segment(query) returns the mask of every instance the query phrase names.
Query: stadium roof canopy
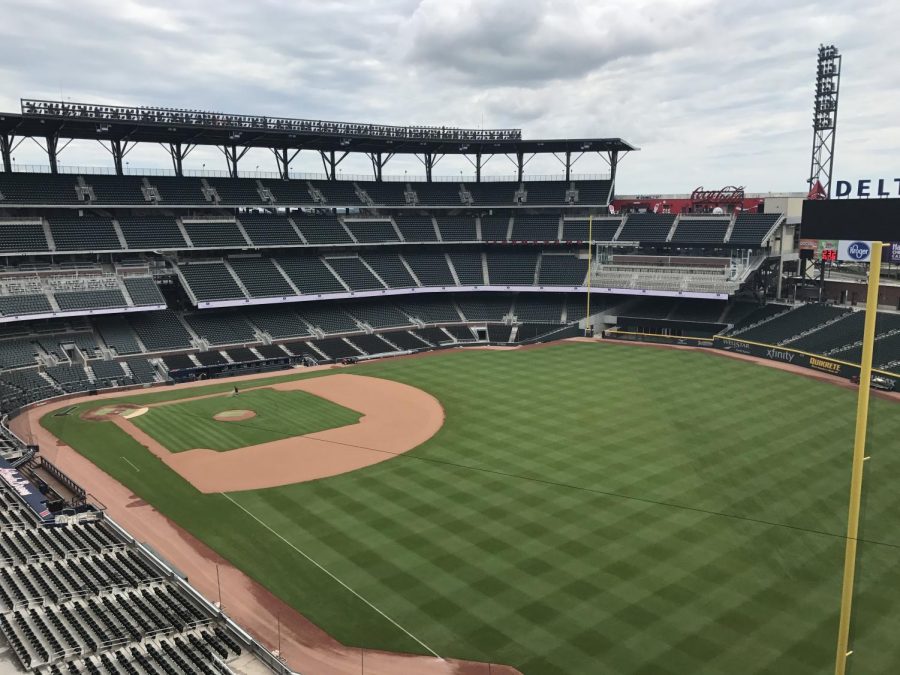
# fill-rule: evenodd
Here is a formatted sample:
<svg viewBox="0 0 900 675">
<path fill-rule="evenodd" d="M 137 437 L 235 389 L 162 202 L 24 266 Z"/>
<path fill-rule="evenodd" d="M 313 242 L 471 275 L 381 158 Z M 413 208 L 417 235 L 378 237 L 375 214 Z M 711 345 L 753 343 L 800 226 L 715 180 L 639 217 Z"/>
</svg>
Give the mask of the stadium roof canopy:
<svg viewBox="0 0 900 675">
<path fill-rule="evenodd" d="M 453 127 L 401 126 L 230 114 L 154 107 L 128 107 L 46 100 L 21 99 L 21 113 L 0 113 L 0 146 L 5 170 L 11 170 L 10 154 L 16 137 L 45 138 L 51 170 L 56 171 L 59 140 L 83 139 L 109 142 L 117 173 L 122 173 L 122 160 L 132 143 L 160 143 L 170 152 L 176 174 L 182 175 L 182 161 L 196 145 L 217 146 L 225 153 L 230 172 L 237 177 L 237 161 L 251 148 L 271 149 L 285 178 L 289 162 L 302 150 L 319 151 L 329 176 L 334 177 L 337 164 L 350 153 L 365 153 L 371 158 L 376 178 L 380 178 L 385 163 L 396 154 L 412 154 L 421 156 L 428 178 L 434 165 L 445 154 L 463 155 L 470 159 L 480 179 L 482 157 L 504 154 L 514 158 L 521 176 L 529 155 L 548 153 L 560 155 L 568 177 L 573 160 L 588 152 L 596 152 L 604 156 L 614 174 L 619 154 L 639 149 L 619 138 L 555 139 L 523 140 L 520 129 L 470 129 Z"/>
</svg>

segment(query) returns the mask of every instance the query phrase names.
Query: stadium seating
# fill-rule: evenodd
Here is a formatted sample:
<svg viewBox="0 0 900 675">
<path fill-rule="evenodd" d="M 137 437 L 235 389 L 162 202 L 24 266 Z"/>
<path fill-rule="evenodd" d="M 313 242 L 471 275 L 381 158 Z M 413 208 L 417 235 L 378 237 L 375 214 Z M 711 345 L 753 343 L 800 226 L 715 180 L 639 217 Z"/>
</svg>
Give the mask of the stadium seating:
<svg viewBox="0 0 900 675">
<path fill-rule="evenodd" d="M 258 182 L 254 179 L 243 178 L 231 179 L 218 179 L 210 178 L 205 180 L 207 185 L 215 190 L 221 205 L 233 205 L 242 206 L 266 204 L 260 193 Z"/>
<path fill-rule="evenodd" d="M 196 221 L 183 218 L 182 223 L 189 238 L 195 248 L 246 248 L 250 245 L 239 230 L 235 221 L 226 219 Z"/>
<path fill-rule="evenodd" d="M 142 351 L 135 334 L 124 318 L 113 316 L 99 317 L 95 323 L 98 333 L 107 347 L 114 350 L 116 354 L 121 355 L 138 353 Z"/>
<path fill-rule="evenodd" d="M 595 218 L 591 224 L 586 218 L 563 218 L 563 233 L 562 240 L 567 241 L 588 241 L 590 233 L 594 241 L 612 241 L 622 222 L 621 218 Z"/>
<path fill-rule="evenodd" d="M 346 293 L 347 289 L 342 283 L 323 262 L 320 258 L 308 256 L 278 256 L 274 260 L 298 289 L 305 294 Z"/>
<path fill-rule="evenodd" d="M 92 188 L 94 196 L 93 203 L 115 205 L 119 204 L 136 205 L 144 205 L 147 201 L 143 190 L 144 184 L 141 176 L 89 175 L 84 177 L 85 183 Z"/>
<path fill-rule="evenodd" d="M 239 214 L 238 219 L 254 245 L 258 247 L 269 246 L 282 246 L 299 245 L 303 243 L 286 215 L 280 214 L 273 214 L 251 213 Z"/>
<path fill-rule="evenodd" d="M 410 242 L 430 242 L 437 241 L 437 235 L 434 226 L 434 221 L 430 215 L 415 215 L 399 214 L 393 218 L 405 241 Z"/>
<path fill-rule="evenodd" d="M 437 295 L 433 296 L 412 297 L 408 296 L 396 299 L 398 306 L 409 316 L 423 323 L 453 323 L 463 321 L 452 300 L 448 298 Z"/>
<path fill-rule="evenodd" d="M 755 327 L 740 331 L 734 331 L 733 334 L 747 340 L 755 341 L 770 344 L 782 344 L 805 333 L 843 316 L 852 310 L 817 303 L 812 303 L 798 306 L 793 309 Z"/>
<path fill-rule="evenodd" d="M 457 303 L 465 319 L 472 322 L 482 322 L 486 321 L 501 322 L 511 309 L 511 298 L 507 296 L 498 297 L 491 295 L 478 294 L 469 296 L 463 296 L 458 299 Z"/>
<path fill-rule="evenodd" d="M 540 265 L 538 277 L 538 285 L 545 286 L 563 285 L 568 286 L 581 286 L 585 284 L 588 268 L 588 260 L 571 255 L 563 255 L 543 254 L 540 259 Z"/>
<path fill-rule="evenodd" d="M 53 294 L 61 310 L 66 311 L 84 310 L 123 307 L 127 306 L 126 300 L 119 289 L 107 289 L 103 290 L 59 292 Z"/>
<path fill-rule="evenodd" d="M 613 183 L 609 180 L 587 180 L 579 181 L 572 181 L 572 188 L 578 192 L 578 205 L 589 205 L 604 206 L 608 204 Z"/>
<path fill-rule="evenodd" d="M 515 300 L 513 312 L 518 322 L 559 324 L 561 320 L 564 298 L 561 294 L 543 294 L 519 293 Z"/>
<path fill-rule="evenodd" d="M 219 261 L 201 263 L 179 264 L 178 270 L 188 289 L 198 301 L 208 301 L 238 299 L 242 299 L 246 297 L 223 262 Z"/>
<path fill-rule="evenodd" d="M 24 173 L 15 172 L 11 173 L 0 172 L 0 192 L 3 196 L 3 202 L 10 203 L 55 205 L 76 204 L 80 203 L 76 189 L 77 180 L 75 175 L 59 175 Z"/>
<path fill-rule="evenodd" d="M 231 312 L 220 312 L 202 311 L 183 315 L 186 321 L 197 335 L 212 345 L 221 345 L 251 343 L 257 340 L 253 328 L 242 315 Z"/>
<path fill-rule="evenodd" d="M 510 222 L 510 217 L 507 215 L 488 215 L 480 217 L 482 241 L 506 241 L 508 238 L 508 234 Z"/>
<path fill-rule="evenodd" d="M 350 236 L 335 216 L 305 216 L 292 218 L 309 244 L 348 244 L 352 243 Z"/>
<path fill-rule="evenodd" d="M 0 316 L 6 316 L 45 313 L 51 312 L 52 308 L 49 303 L 48 297 L 43 294 L 24 294 L 16 295 L 0 296 Z"/>
<path fill-rule="evenodd" d="M 536 266 L 538 258 L 537 254 L 517 251 L 508 252 L 489 252 L 485 254 L 489 273 L 490 283 L 494 285 L 534 285 L 535 281 Z"/>
<path fill-rule="evenodd" d="M 666 242 L 671 227 L 675 219 L 675 215 L 667 214 L 644 213 L 628 214 L 621 232 L 618 237 L 618 241 L 637 241 L 643 243 L 662 243 Z"/>
<path fill-rule="evenodd" d="M 362 303 L 350 303 L 342 306 L 343 310 L 358 321 L 365 323 L 374 329 L 399 327 L 404 326 L 411 326 L 412 322 L 408 316 L 392 305 L 385 303 L 360 302 Z"/>
<path fill-rule="evenodd" d="M 380 251 L 364 252 L 361 257 L 386 285 L 391 288 L 413 288 L 418 286 L 398 254 Z"/>
<path fill-rule="evenodd" d="M 169 350 L 185 349 L 191 347 L 191 336 L 183 326 L 174 312 L 170 310 L 162 310 L 129 315 L 129 321 L 136 334 L 148 351 L 153 352 Z M 106 336 L 101 328 L 101 333 L 106 341 Z"/>
<path fill-rule="evenodd" d="M 34 218 L 24 220 L 0 218 L 0 253 L 47 252 L 49 247 L 42 223 Z"/>
<path fill-rule="evenodd" d="M 394 347 L 377 335 L 371 335 L 365 334 L 353 336 L 348 339 L 356 348 L 368 355 L 378 355 L 397 351 Z"/>
<path fill-rule="evenodd" d="M 309 329 L 289 307 L 259 307 L 247 311 L 246 315 L 250 322 L 261 331 L 267 333 L 274 339 L 282 339 L 309 335 Z"/>
<path fill-rule="evenodd" d="M 386 286 L 377 279 L 359 257 L 353 256 L 351 257 L 329 257 L 325 259 L 328 264 L 352 291 L 382 290 Z"/>
<path fill-rule="evenodd" d="M 367 195 L 375 205 L 382 206 L 403 206 L 407 205 L 406 193 L 408 185 L 404 182 L 387 182 L 366 181 L 356 183 Z"/>
<path fill-rule="evenodd" d="M 483 270 L 482 257 L 478 251 L 466 252 L 451 250 L 448 255 L 459 279 L 460 284 L 466 286 L 480 286 L 486 283 Z"/>
<path fill-rule="evenodd" d="M 692 219 L 681 217 L 671 240 L 672 244 L 706 244 L 711 245 L 722 244 L 730 222 L 729 219 L 717 218 Z"/>
<path fill-rule="evenodd" d="M 441 235 L 442 240 L 447 242 L 454 241 L 472 242 L 478 240 L 476 228 L 477 226 L 476 218 L 471 215 L 448 216 L 436 215 L 434 220 L 437 222 Z"/>
<path fill-rule="evenodd" d="M 727 243 L 731 246 L 761 247 L 764 239 L 781 218 L 781 214 L 766 214 L 740 213 L 736 215 L 731 235 Z"/>
<path fill-rule="evenodd" d="M 557 241 L 559 237 L 559 215 L 527 215 L 523 214 L 514 216 L 512 234 L 510 239 L 516 241 Z"/>
<path fill-rule="evenodd" d="M 455 282 L 444 253 L 427 251 L 417 252 L 410 252 L 404 251 L 403 257 L 423 286 L 454 286 Z"/>
<path fill-rule="evenodd" d="M 375 243 L 396 242 L 401 241 L 390 220 L 385 220 L 345 218 L 344 223 L 358 243 Z"/>
<path fill-rule="evenodd" d="M 331 204 L 345 206 L 362 206 L 364 205 L 356 191 L 356 186 L 352 181 L 338 181 L 314 180 L 309 182 L 313 187 L 316 190 L 324 196 L 326 203 Z"/>
<path fill-rule="evenodd" d="M 278 205 L 312 206 L 316 203 L 310 191 L 308 182 L 301 180 L 271 180 L 265 179 L 260 181 L 265 189 L 269 190 Z"/>
<path fill-rule="evenodd" d="M 410 184 L 410 186 L 417 196 L 417 200 L 420 205 L 436 206 L 459 207 L 462 203 L 461 194 L 461 186 L 459 182 L 415 182 Z"/>
<path fill-rule="evenodd" d="M 294 290 L 284 277 L 279 269 L 269 258 L 253 257 L 230 257 L 228 263 L 251 297 L 257 298 L 268 297 L 291 296 L 296 294 Z"/>
<path fill-rule="evenodd" d="M 117 216 L 117 221 L 125 239 L 127 248 L 132 249 L 161 250 L 187 248 L 187 244 L 173 216 L 145 215 Z"/>
<path fill-rule="evenodd" d="M 550 205 L 560 205 L 566 203 L 566 193 L 571 187 L 571 183 L 563 181 L 527 181 L 523 184 L 526 192 L 526 199 L 525 204 L 529 206 Z"/>
<path fill-rule="evenodd" d="M 87 215 L 82 217 L 72 216 L 53 216 L 48 219 L 50 232 L 53 239 L 56 251 L 83 251 L 92 252 L 121 250 L 122 246 L 114 229 L 112 221 L 108 218 Z"/>
<path fill-rule="evenodd" d="M 209 206 L 210 202 L 204 195 L 199 179 L 153 176 L 148 179 L 151 185 L 158 191 L 160 198 L 160 204 L 166 206 Z"/>
<path fill-rule="evenodd" d="M 471 194 L 476 206 L 497 206 L 508 207 L 513 205 L 515 193 L 519 190 L 520 186 L 519 182 L 479 183 L 465 183 L 464 188 Z"/>
<path fill-rule="evenodd" d="M 165 301 L 158 287 L 152 277 L 145 277 L 132 276 L 123 278 L 123 282 L 134 305 L 164 305 Z"/>
</svg>

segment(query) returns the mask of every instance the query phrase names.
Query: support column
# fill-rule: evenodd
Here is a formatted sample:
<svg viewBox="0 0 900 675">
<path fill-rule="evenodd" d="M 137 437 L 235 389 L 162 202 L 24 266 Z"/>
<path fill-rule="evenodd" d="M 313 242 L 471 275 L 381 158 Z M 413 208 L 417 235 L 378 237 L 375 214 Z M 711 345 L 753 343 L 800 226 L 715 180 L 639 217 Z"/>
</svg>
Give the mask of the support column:
<svg viewBox="0 0 900 675">
<path fill-rule="evenodd" d="M 299 148 L 294 150 L 292 154 L 289 155 L 289 149 L 285 147 L 286 148 L 270 148 L 275 158 L 278 171 L 281 178 L 285 180 L 289 179 L 289 168 L 290 164 L 300 152 Z"/>
<path fill-rule="evenodd" d="M 615 184 L 618 160 L 618 150 L 614 150 L 609 153 L 609 159 L 611 183 L 609 201 L 611 202 L 615 196 Z"/>
<path fill-rule="evenodd" d="M 13 137 L 9 134 L 3 133 L 5 134 L 0 134 L 0 156 L 2 156 L 3 170 L 8 173 L 12 172 L 12 167 L 11 156 Z"/>
<path fill-rule="evenodd" d="M 169 144 L 169 152 L 173 162 L 173 169 L 176 176 L 183 177 L 183 160 L 186 154 L 183 150 L 181 142 L 173 142 Z"/>
<path fill-rule="evenodd" d="M 220 146 L 220 149 L 226 157 L 226 163 L 228 168 L 229 176 L 233 178 L 238 178 L 238 162 L 246 153 L 249 149 L 249 147 L 244 147 L 239 153 L 236 144 L 233 144 L 229 146 Z"/>
<path fill-rule="evenodd" d="M 476 182 L 481 183 L 482 161 L 482 155 L 479 151 L 476 155 L 476 160 L 475 164 L 476 172 Z"/>
<path fill-rule="evenodd" d="M 516 160 L 517 170 L 517 176 L 520 183 L 523 181 L 524 167 L 524 153 L 520 151 L 516 153 L 517 162 Z"/>
<path fill-rule="evenodd" d="M 113 157 L 115 170 L 116 175 L 121 176 L 124 174 L 123 165 L 123 160 L 124 156 L 122 144 L 120 140 L 116 139 L 110 141 L 111 153 Z"/>
<path fill-rule="evenodd" d="M 565 154 L 565 164 L 564 162 L 565 170 L 565 179 L 568 183 L 571 179 L 571 151 L 567 150 Z"/>
<path fill-rule="evenodd" d="M 426 178 L 427 182 L 432 182 L 432 171 L 434 163 L 434 156 L 430 153 L 425 153 L 424 158 L 425 158 L 425 162 Z"/>
<path fill-rule="evenodd" d="M 46 137 L 46 148 L 51 171 L 53 175 L 58 173 L 57 149 L 58 145 L 58 134 L 53 134 Z"/>
</svg>

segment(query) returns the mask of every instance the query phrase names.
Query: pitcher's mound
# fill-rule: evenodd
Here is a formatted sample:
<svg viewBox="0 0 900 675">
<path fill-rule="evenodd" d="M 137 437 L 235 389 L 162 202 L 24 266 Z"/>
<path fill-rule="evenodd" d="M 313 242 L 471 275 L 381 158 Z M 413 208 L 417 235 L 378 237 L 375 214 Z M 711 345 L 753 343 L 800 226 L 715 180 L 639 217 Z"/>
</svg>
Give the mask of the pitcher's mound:
<svg viewBox="0 0 900 675">
<path fill-rule="evenodd" d="M 250 410 L 235 409 L 237 410 L 228 410 L 220 412 L 214 415 L 214 419 L 217 421 L 226 422 L 234 422 L 243 421 L 255 417 L 256 413 Z"/>
</svg>

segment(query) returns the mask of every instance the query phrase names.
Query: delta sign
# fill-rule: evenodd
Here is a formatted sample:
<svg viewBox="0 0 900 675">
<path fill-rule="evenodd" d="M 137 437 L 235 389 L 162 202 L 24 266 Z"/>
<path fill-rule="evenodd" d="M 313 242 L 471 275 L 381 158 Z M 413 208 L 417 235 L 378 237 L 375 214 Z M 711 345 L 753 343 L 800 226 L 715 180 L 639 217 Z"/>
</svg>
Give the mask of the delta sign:
<svg viewBox="0 0 900 675">
<path fill-rule="evenodd" d="M 833 196 L 837 198 L 867 198 L 874 197 L 878 198 L 895 197 L 900 197 L 900 178 L 890 179 L 881 178 L 877 179 L 860 179 L 856 181 L 837 180 Z"/>
</svg>

